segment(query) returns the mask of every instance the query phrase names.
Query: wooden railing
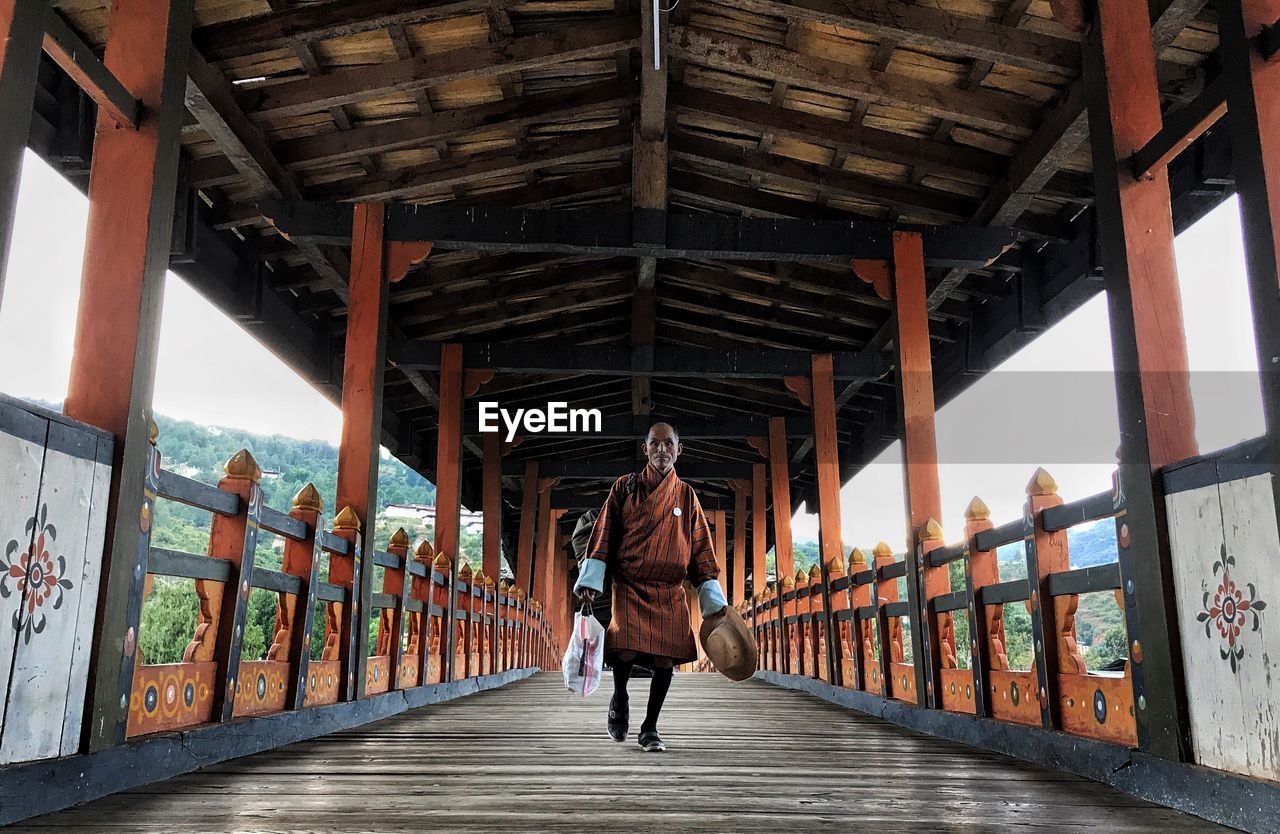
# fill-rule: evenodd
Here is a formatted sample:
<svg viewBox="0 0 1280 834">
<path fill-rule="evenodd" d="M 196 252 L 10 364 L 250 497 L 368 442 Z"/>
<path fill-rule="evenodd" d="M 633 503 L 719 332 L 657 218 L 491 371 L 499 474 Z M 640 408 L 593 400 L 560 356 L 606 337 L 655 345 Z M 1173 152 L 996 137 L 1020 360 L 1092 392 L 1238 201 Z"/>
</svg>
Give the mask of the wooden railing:
<svg viewBox="0 0 1280 834">
<path fill-rule="evenodd" d="M 409 556 L 409 535 L 402 529 L 392 534 L 385 551 L 367 548 L 356 513 L 345 507 L 326 530 L 321 497 L 310 483 L 296 495 L 287 514 L 264 505 L 258 464 L 247 451 L 238 452 L 225 466 L 225 476 L 216 487 L 162 469 L 160 454 L 153 446 L 149 462 L 149 494 L 140 514 L 146 575 L 141 597 L 130 610 L 131 621 L 123 649 L 134 670 L 122 694 L 129 702 L 128 737 L 238 718 L 337 703 L 388 692 L 528 667 L 550 668 L 559 652 L 539 604 L 505 582 L 499 586 L 464 563 L 454 575 L 448 554 L 436 554 L 425 540 Z M 145 664 L 139 651 L 142 607 L 156 576 L 193 579 L 199 606 L 197 625 L 179 663 Z M 157 500 L 176 501 L 212 514 L 208 551 L 198 555 L 149 545 Z M 277 594 L 276 616 L 265 659 L 241 659 L 251 590 L 257 588 Z M 285 542 L 281 571 L 255 565 L 258 534 L 264 529 Z M 379 566 L 384 570 L 381 589 L 361 601 L 361 573 Z M 324 617 L 323 644 L 312 656 L 311 638 L 317 607 Z M 363 626 L 377 615 L 376 647 L 370 656 Z"/>
<path fill-rule="evenodd" d="M 979 498 L 968 507 L 964 540 L 948 546 L 936 521 L 930 520 L 918 533 L 920 544 L 913 558 L 897 558 L 887 544 L 876 545 L 870 566 L 860 549 L 850 551 L 848 563 L 836 558 L 827 565 L 827 585 L 818 567 L 783 578 L 745 606 L 760 647 L 760 669 L 811 677 L 910 704 L 1068 732 L 1128 746 L 1138 745 L 1131 663 L 1121 673 L 1089 672 L 1075 638 L 1075 616 L 1080 594 L 1113 592 L 1131 634 L 1137 633 L 1131 583 L 1128 594 L 1121 589 L 1128 570 L 1128 538 L 1122 493 L 1117 489 L 1064 504 L 1050 475 L 1039 469 L 1029 484 L 1025 517 L 997 527 Z M 1114 517 L 1119 561 L 1075 570 L 1070 567 L 1066 530 L 1075 525 Z M 1011 670 L 1005 648 L 1004 605 L 1023 602 L 1030 614 L 1033 661 L 1029 670 Z M 996 548 L 1022 541 L 1028 577 L 1001 581 Z M 964 617 L 970 639 L 967 669 L 957 659 L 955 616 Z M 947 569 L 952 562 L 963 562 L 963 586 L 953 591 Z M 1134 640 L 1128 651 L 1137 659 L 1142 646 Z M 907 600 L 899 599 L 899 579 L 906 585 Z"/>
</svg>

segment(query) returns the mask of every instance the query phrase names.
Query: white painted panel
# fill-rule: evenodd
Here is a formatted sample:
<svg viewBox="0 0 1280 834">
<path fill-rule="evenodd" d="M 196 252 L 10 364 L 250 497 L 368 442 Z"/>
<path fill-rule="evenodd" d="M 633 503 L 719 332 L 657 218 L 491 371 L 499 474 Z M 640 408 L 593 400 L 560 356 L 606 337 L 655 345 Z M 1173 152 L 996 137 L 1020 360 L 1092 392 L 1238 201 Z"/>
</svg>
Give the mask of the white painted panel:
<svg viewBox="0 0 1280 834">
<path fill-rule="evenodd" d="M 46 450 L 35 527 L 36 546 L 31 550 L 36 562 L 30 571 L 27 609 L 17 642 L 9 698 L 8 718 L 0 744 L 0 764 L 60 755 L 80 613 L 95 463 L 90 459 L 74 457 L 51 447 Z M 78 713 L 83 704 L 69 705 Z M 85 600 L 91 607 L 95 600 Z"/>
<path fill-rule="evenodd" d="M 101 578 L 101 567 L 104 550 L 108 500 L 111 478 L 111 464 L 97 463 L 94 467 L 89 514 L 82 571 L 82 585 L 67 699 L 68 706 L 64 718 L 60 755 L 69 755 L 78 752 L 86 693 L 89 661 L 94 642 L 98 589 Z"/>
<path fill-rule="evenodd" d="M 1255 777 L 1280 780 L 1280 668 L 1280 624 L 1275 621 L 1276 612 L 1267 610 L 1280 595 L 1280 535 L 1278 531 L 1271 477 L 1268 473 L 1219 485 L 1222 501 L 1226 554 L 1235 561 L 1229 568 L 1243 614 L 1237 639 L 1238 655 L 1234 677 L 1242 702 L 1241 721 L 1245 745 L 1236 755 L 1245 759 L 1243 772 Z"/>
<path fill-rule="evenodd" d="M 1280 778 L 1277 762 L 1280 740 L 1276 711 L 1276 694 L 1269 683 L 1280 671 L 1280 640 L 1266 610 L 1254 606 L 1269 603 L 1277 597 L 1277 562 L 1280 552 L 1269 474 L 1173 494 L 1167 500 L 1180 633 L 1187 684 L 1193 750 L 1198 764 L 1268 779 Z"/>
<path fill-rule="evenodd" d="M 28 554 L 32 537 L 26 525 L 34 513 L 40 482 L 40 474 L 43 463 L 43 443 L 34 443 L 0 431 L 0 556 L 0 733 L 10 721 L 22 720 L 8 711 L 8 698 L 10 678 L 18 636 L 14 623 L 23 601 L 21 586 L 25 585 L 24 554 Z"/>
</svg>

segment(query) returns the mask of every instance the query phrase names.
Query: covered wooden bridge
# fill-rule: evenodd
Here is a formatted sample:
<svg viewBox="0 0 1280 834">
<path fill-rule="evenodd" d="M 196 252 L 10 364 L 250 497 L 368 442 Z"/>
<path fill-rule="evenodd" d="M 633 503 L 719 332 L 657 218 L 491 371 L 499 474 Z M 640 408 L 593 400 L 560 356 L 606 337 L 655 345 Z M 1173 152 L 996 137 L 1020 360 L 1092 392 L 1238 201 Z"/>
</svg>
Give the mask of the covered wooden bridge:
<svg viewBox="0 0 1280 834">
<path fill-rule="evenodd" d="M 63 414 L 0 400 L 0 513 L 0 683 L 0 823 L 103 829 L 679 828 L 994 827 L 1018 824 L 1276 830 L 1280 823 L 1280 715 L 1276 714 L 1277 630 L 1265 607 L 1280 594 L 1276 491 L 1280 410 L 1280 2 L 1272 0 L 197 0 L 0 0 L 0 265 L 9 248 L 22 151 L 29 145 L 89 193 L 89 226 L 71 380 Z M 688 448 L 678 467 L 710 513 L 728 598 L 750 621 L 762 651 L 756 680 L 734 687 L 695 662 L 673 687 L 670 756 L 657 762 L 603 742 L 603 700 L 571 702 L 550 674 L 568 637 L 575 566 L 564 545 L 570 525 L 641 461 L 637 441 L 653 420 L 673 422 Z M 1107 295 L 1122 443 L 1114 482 L 1065 504 L 1048 472 L 1029 472 L 1024 517 L 994 520 L 975 498 L 964 530 L 942 530 L 935 410 L 1099 292 Z M 242 451 L 215 486 L 165 468 L 150 413 L 165 269 L 172 268 L 343 408 L 336 496 L 304 488 L 287 508 L 264 504 L 259 461 Z M 1197 449 L 1172 238 L 1232 193 L 1240 203 L 1267 434 L 1224 452 Z M 873 553 L 845 549 L 838 490 L 893 440 L 903 441 L 907 518 L 889 520 Z M 434 540 L 372 534 L 380 445 L 436 485 Z M 147 664 L 139 648 L 143 606 L 157 576 L 193 579 L 200 619 L 180 663 Z M 1088 672 L 1075 636 L 1079 598 L 1111 593 L 1123 615 L 1128 656 L 1121 671 Z M 176 501 L 209 512 L 213 529 L 204 554 L 168 550 L 150 541 L 157 503 Z M 515 409 L 598 409 L 598 421 L 486 432 L 482 402 Z M 1073 570 L 1067 529 L 1114 519 L 1117 562 Z M 250 589 L 277 594 L 275 629 L 261 658 L 241 653 Z M 789 520 L 802 501 L 820 513 L 820 560 L 797 571 Z M 1030 612 L 1032 661 L 1011 669 L 1004 615 L 1009 604 Z M 459 551 L 461 507 L 484 511 L 483 553 Z M 1020 541 L 1027 571 L 1002 579 L 995 550 Z M 283 542 L 280 570 L 257 564 L 260 537 Z"/>
</svg>

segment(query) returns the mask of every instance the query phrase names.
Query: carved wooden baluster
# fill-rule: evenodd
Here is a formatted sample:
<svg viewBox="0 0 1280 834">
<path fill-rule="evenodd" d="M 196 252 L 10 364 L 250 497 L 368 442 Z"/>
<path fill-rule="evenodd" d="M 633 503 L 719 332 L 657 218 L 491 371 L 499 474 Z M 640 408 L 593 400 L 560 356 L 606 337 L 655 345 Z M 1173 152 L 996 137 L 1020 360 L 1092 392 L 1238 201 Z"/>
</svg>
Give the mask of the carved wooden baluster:
<svg viewBox="0 0 1280 834">
<path fill-rule="evenodd" d="M 434 570 L 439 576 L 439 580 L 433 579 L 432 590 L 432 604 L 437 606 L 442 613 L 432 619 L 433 626 L 430 630 L 430 650 L 433 674 L 429 682 L 434 683 L 444 681 L 444 670 L 448 668 L 448 659 L 446 655 L 449 643 L 448 638 L 449 629 L 455 628 L 454 623 L 448 622 L 449 604 L 449 597 L 452 590 L 452 562 L 447 554 L 440 552 L 435 555 Z"/>
<path fill-rule="evenodd" d="M 964 561 L 969 593 L 968 615 L 969 619 L 976 715 L 989 717 L 992 713 L 991 694 L 989 675 L 990 670 L 1007 670 L 1009 666 L 1005 650 L 1004 605 L 982 605 L 977 601 L 982 588 L 1000 583 L 1000 579 L 996 550 L 979 550 L 976 545 L 978 533 L 993 529 L 988 506 L 976 495 L 967 507 L 964 515 L 966 520 L 965 533 L 970 549 Z"/>
<path fill-rule="evenodd" d="M 403 644 L 406 614 L 405 605 L 411 590 L 411 575 L 407 568 L 409 544 L 409 536 L 403 528 L 398 528 L 391 536 L 388 546 L 388 553 L 398 559 L 401 567 L 397 569 L 387 568 L 384 573 L 383 584 L 383 593 L 394 595 L 398 600 L 394 609 L 382 609 L 379 624 L 377 655 L 388 657 L 388 689 L 403 688 L 406 684 L 402 682 L 402 668 Z"/>
<path fill-rule="evenodd" d="M 1070 567 L 1065 531 L 1046 532 L 1043 525 L 1044 509 L 1060 506 L 1063 502 L 1057 491 L 1056 481 L 1042 468 L 1038 468 L 1027 486 L 1026 514 L 1033 520 L 1033 537 L 1025 542 L 1032 632 L 1042 726 L 1047 729 L 1061 727 L 1061 711 L 1058 693 L 1058 675 L 1062 660 L 1076 665 L 1083 671 L 1084 665 L 1076 646 L 1073 615 L 1064 625 L 1055 615 L 1057 607 L 1049 593 L 1050 574 L 1068 571 Z M 1075 655 L 1063 657 L 1061 650 L 1064 646 Z M 1069 636 L 1063 633 L 1064 626 L 1071 629 Z M 1071 607 L 1074 613 L 1074 600 Z"/>
<path fill-rule="evenodd" d="M 880 668 L 882 693 L 886 698 L 893 693 L 891 663 L 902 662 L 904 658 L 901 619 L 897 617 L 887 617 L 884 613 L 884 606 L 888 603 L 897 602 L 899 598 L 897 579 L 880 580 L 878 574 L 880 568 L 893 564 L 896 560 L 892 550 L 888 544 L 882 541 L 873 548 L 873 567 L 877 572 L 876 590 L 878 613 L 878 628 L 880 636 Z"/>
<path fill-rule="evenodd" d="M 872 617 L 860 616 L 858 612 L 874 605 L 875 583 L 851 584 L 851 605 L 855 613 L 854 626 L 851 630 L 853 654 L 853 676 L 845 683 L 852 688 L 867 691 L 878 691 L 880 677 L 875 657 L 874 631 L 876 619 Z M 864 552 L 855 547 L 849 553 L 849 575 L 855 579 L 869 569 Z"/>
<path fill-rule="evenodd" d="M 778 659 L 779 663 L 779 672 L 795 672 L 794 626 L 787 623 L 787 618 L 796 614 L 795 591 L 795 577 L 785 573 L 781 578 L 778 597 L 779 641 Z"/>
<path fill-rule="evenodd" d="M 833 640 L 832 644 L 836 653 L 834 661 L 838 666 L 839 672 L 838 683 L 847 687 L 854 676 L 852 653 L 854 646 L 850 621 L 837 621 L 838 612 L 850 610 L 852 597 L 848 588 L 844 590 L 829 592 L 828 596 L 831 601 L 831 608 L 827 626 L 832 629 Z M 847 578 L 845 559 L 839 555 L 827 563 L 828 582 L 833 582 L 839 578 Z"/>
<path fill-rule="evenodd" d="M 916 664 L 923 664 L 926 676 L 926 704 L 933 708 L 942 708 L 942 669 L 956 669 L 953 622 L 951 612 L 932 613 L 931 600 L 949 594 L 951 589 L 947 566 L 931 567 L 929 563 L 929 553 L 944 546 L 943 532 L 936 519 L 930 518 L 917 533 L 920 544 L 920 562 L 918 569 L 922 575 L 922 590 L 918 620 L 923 630 L 925 657 L 918 659 Z"/>
<path fill-rule="evenodd" d="M 429 637 L 431 629 L 430 615 L 431 591 L 431 574 L 434 562 L 434 551 L 429 541 L 423 539 L 416 547 L 414 553 L 414 561 L 424 568 L 425 577 L 412 576 L 410 590 L 412 597 L 423 604 L 423 610 L 409 617 L 409 630 L 407 655 L 416 658 L 416 672 L 413 683 L 420 685 L 427 684 L 427 671 L 429 660 Z"/>
<path fill-rule="evenodd" d="M 473 641 L 472 618 L 474 598 L 472 594 L 473 573 L 469 563 L 463 562 L 458 569 L 457 580 L 455 618 L 453 626 L 457 629 L 454 663 L 456 679 L 463 679 L 476 674 L 470 663 Z M 459 614 L 463 619 L 458 619 Z"/>
<path fill-rule="evenodd" d="M 469 648 L 468 655 L 469 675 L 475 677 L 484 674 L 482 659 L 485 653 L 485 627 L 484 618 L 487 612 L 487 602 L 484 592 L 486 578 L 481 568 L 477 569 L 472 578 L 471 587 L 471 605 L 467 640 Z"/>
<path fill-rule="evenodd" d="M 828 677 L 826 664 L 827 660 L 825 629 L 827 625 L 819 618 L 825 613 L 823 593 L 819 590 L 822 584 L 822 567 L 816 564 L 808 570 L 808 609 L 810 616 L 810 624 L 808 629 L 806 650 L 811 662 L 806 671 L 810 676 L 824 680 Z"/>
<path fill-rule="evenodd" d="M 305 705 L 310 657 L 311 636 L 314 616 L 314 593 L 318 580 L 318 567 L 322 552 L 319 543 L 319 531 L 323 529 L 323 501 L 313 484 L 308 483 L 294 496 L 289 516 L 307 525 L 307 535 L 301 540 L 285 539 L 282 572 L 302 579 L 303 593 L 299 596 L 279 594 L 275 632 L 268 654 L 268 660 L 289 662 L 291 671 L 286 699 L 289 708 L 300 709 Z"/>
<path fill-rule="evenodd" d="M 792 655 L 793 659 L 792 674 L 811 675 L 813 663 L 808 651 L 810 642 L 809 637 L 812 628 L 805 620 L 810 613 L 809 576 L 803 569 L 797 568 L 795 579 L 796 590 L 794 615 L 796 619 L 793 634 L 793 646 Z"/>
<path fill-rule="evenodd" d="M 335 605 L 337 621 L 337 658 L 339 662 L 339 700 L 354 700 L 356 696 L 356 676 L 361 673 L 356 668 L 359 605 L 358 600 L 363 558 L 360 518 L 349 505 L 338 512 L 333 521 L 333 535 L 349 542 L 347 555 L 332 554 L 330 559 L 329 582 L 347 591 L 345 603 Z M 326 634 L 326 645 L 330 639 Z"/>
<path fill-rule="evenodd" d="M 499 671 L 506 671 L 515 667 L 512 661 L 513 633 L 511 621 L 514 616 L 514 585 L 508 580 L 504 579 L 499 583 L 502 623 L 499 632 L 499 644 L 498 648 L 499 666 Z"/>
<path fill-rule="evenodd" d="M 483 675 L 497 674 L 499 653 L 498 646 L 498 634 L 501 622 L 498 591 L 494 577 L 486 575 L 484 581 L 484 590 L 486 601 L 486 609 L 488 616 L 492 618 L 490 625 L 483 625 L 484 641 L 484 650 L 482 654 Z"/>
</svg>

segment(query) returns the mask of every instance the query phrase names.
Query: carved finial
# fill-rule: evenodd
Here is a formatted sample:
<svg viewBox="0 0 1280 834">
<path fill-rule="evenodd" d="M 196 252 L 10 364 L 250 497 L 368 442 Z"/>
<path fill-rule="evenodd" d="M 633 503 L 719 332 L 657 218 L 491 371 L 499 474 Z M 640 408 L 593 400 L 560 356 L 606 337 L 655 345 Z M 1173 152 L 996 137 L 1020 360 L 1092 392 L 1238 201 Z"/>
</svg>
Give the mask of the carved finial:
<svg viewBox="0 0 1280 834">
<path fill-rule="evenodd" d="M 417 546 L 415 550 L 415 560 L 426 563 L 434 561 L 435 555 L 434 550 L 430 542 L 424 539 Z"/>
<path fill-rule="evenodd" d="M 850 551 L 850 560 L 851 566 L 862 565 L 866 565 L 866 557 L 863 551 L 856 547 Z"/>
<path fill-rule="evenodd" d="M 512 583 L 506 579 L 502 579 L 499 585 L 500 590 L 505 593 L 509 591 L 512 587 Z"/>
<path fill-rule="evenodd" d="M 839 576 L 845 574 L 845 564 L 843 558 L 840 556 L 836 556 L 828 562 L 828 573 Z"/>
<path fill-rule="evenodd" d="M 879 558 L 884 557 L 891 557 L 894 555 L 891 547 L 885 542 L 882 541 L 877 543 L 873 549 L 873 557 Z"/>
<path fill-rule="evenodd" d="M 783 576 L 781 581 L 784 588 L 791 587 L 795 587 L 795 578 L 789 574 Z"/>
<path fill-rule="evenodd" d="M 517 588 L 515 593 L 518 599 L 525 599 L 527 595 L 525 590 L 522 588 Z"/>
<path fill-rule="evenodd" d="M 319 512 L 323 510 L 323 501 L 318 491 L 312 483 L 308 483 L 298 491 L 292 500 L 292 506 L 297 509 Z"/>
<path fill-rule="evenodd" d="M 440 552 L 436 554 L 434 562 L 436 568 L 440 568 L 447 572 L 447 571 L 451 566 L 451 561 L 447 554 L 443 552 Z"/>
<path fill-rule="evenodd" d="M 931 517 L 922 527 L 920 531 L 920 536 L 923 541 L 939 541 L 943 539 L 943 532 L 938 522 Z"/>
<path fill-rule="evenodd" d="M 802 584 L 807 584 L 808 580 L 808 575 L 803 568 L 797 568 L 795 579 L 797 585 Z"/>
<path fill-rule="evenodd" d="M 388 544 L 393 547 L 398 547 L 407 548 L 409 544 L 409 537 L 406 531 L 402 528 L 398 528 L 391 536 Z"/>
<path fill-rule="evenodd" d="M 1046 470 L 1041 467 L 1036 470 L 1027 486 L 1026 491 L 1029 496 L 1043 496 L 1056 494 L 1058 489 L 1056 482 Z"/>
<path fill-rule="evenodd" d="M 254 482 L 260 481 L 261 475 L 261 469 L 252 455 L 247 449 L 242 449 L 230 458 L 224 465 L 224 472 L 228 478 L 250 480 Z"/>
<path fill-rule="evenodd" d="M 818 564 L 814 564 L 808 571 L 808 575 L 810 582 L 814 582 L 820 580 L 821 574 L 821 569 Z"/>
<path fill-rule="evenodd" d="M 486 588 L 495 588 L 496 584 L 492 576 L 484 575 L 484 584 Z"/>
<path fill-rule="evenodd" d="M 990 510 L 980 497 L 974 496 L 965 511 L 964 516 L 967 520 L 986 520 L 990 518 Z"/>
<path fill-rule="evenodd" d="M 473 581 L 477 584 L 481 585 L 485 584 L 486 577 L 482 569 L 477 569 L 473 575 Z"/>
<path fill-rule="evenodd" d="M 159 428 L 156 422 L 153 419 L 149 421 L 149 431 L 148 436 L 150 444 L 154 447 L 157 443 L 159 434 Z"/>
<path fill-rule="evenodd" d="M 360 520 L 355 512 L 350 506 L 345 506 L 337 515 L 334 520 L 333 525 L 335 530 L 361 530 L 361 525 Z"/>
</svg>

